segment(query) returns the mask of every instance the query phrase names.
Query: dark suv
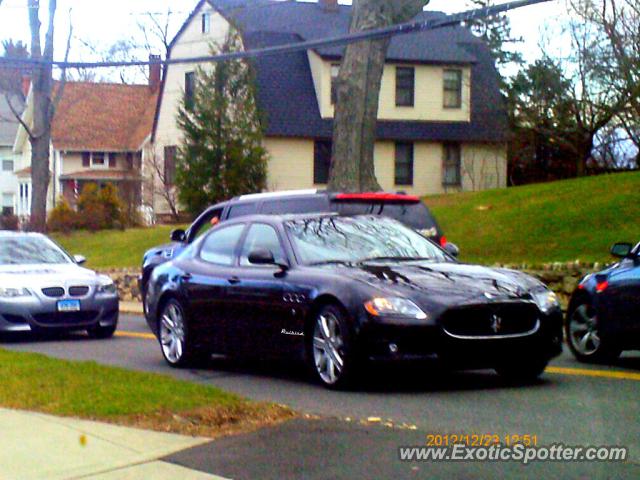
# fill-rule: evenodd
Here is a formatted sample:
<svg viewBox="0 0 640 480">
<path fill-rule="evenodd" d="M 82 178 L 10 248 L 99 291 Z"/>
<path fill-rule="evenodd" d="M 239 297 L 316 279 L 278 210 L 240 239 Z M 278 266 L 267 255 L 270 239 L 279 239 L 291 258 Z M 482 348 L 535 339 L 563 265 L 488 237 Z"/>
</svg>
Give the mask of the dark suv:
<svg viewBox="0 0 640 480">
<path fill-rule="evenodd" d="M 212 222 L 217 223 L 243 216 L 257 214 L 298 214 L 330 212 L 348 216 L 366 214 L 380 215 L 395 219 L 409 226 L 447 250 L 450 254 L 457 255 L 457 246 L 448 243 L 435 219 L 425 204 L 416 196 L 412 196 L 401 193 L 330 193 L 326 191 L 310 190 L 302 190 L 248 195 L 237 197 L 208 208 L 196 219 L 186 231 L 178 229 L 171 232 L 171 243 L 151 249 L 144 254 L 140 279 L 140 289 L 143 300 L 146 294 L 146 284 L 154 267 L 171 259 L 212 226 Z"/>
</svg>

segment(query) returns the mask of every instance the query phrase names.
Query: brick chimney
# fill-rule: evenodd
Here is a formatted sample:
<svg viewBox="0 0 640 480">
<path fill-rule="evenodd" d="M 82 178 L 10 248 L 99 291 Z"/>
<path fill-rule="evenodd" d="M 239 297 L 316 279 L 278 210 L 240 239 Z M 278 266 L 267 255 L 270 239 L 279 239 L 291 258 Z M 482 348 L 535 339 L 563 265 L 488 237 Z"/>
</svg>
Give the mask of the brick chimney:
<svg viewBox="0 0 640 480">
<path fill-rule="evenodd" d="M 157 55 L 149 54 L 149 61 L 152 62 L 149 66 L 149 86 L 152 91 L 155 91 L 159 88 L 161 80 L 161 70 L 162 72 L 161 56 Z"/>
<path fill-rule="evenodd" d="M 30 90 L 31 84 L 31 77 L 28 75 L 23 75 L 22 78 L 22 92 L 25 99 L 28 95 Z"/>
<path fill-rule="evenodd" d="M 319 3 L 323 10 L 328 11 L 337 11 L 338 9 L 338 0 L 319 0 Z"/>
</svg>

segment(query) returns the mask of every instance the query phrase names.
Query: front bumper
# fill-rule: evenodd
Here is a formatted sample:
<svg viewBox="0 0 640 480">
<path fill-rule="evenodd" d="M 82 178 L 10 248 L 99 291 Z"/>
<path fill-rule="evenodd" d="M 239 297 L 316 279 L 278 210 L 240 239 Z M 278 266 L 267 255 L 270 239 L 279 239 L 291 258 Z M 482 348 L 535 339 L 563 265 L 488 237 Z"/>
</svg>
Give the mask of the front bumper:
<svg viewBox="0 0 640 480">
<path fill-rule="evenodd" d="M 80 299 L 81 310 L 77 312 L 71 312 L 65 313 L 57 311 L 57 301 L 70 298 L 46 299 L 34 296 L 8 300 L 4 299 L 0 300 L 0 332 L 23 332 L 49 330 L 78 330 L 98 326 L 113 326 L 117 324 L 119 312 L 119 301 L 117 295 L 95 295 Z"/>
<path fill-rule="evenodd" d="M 364 325 L 359 333 L 359 347 L 361 355 L 372 360 L 438 360 L 459 368 L 493 368 L 508 362 L 522 362 L 541 359 L 549 360 L 561 354 L 562 350 L 562 315 L 559 310 L 548 315 L 543 315 L 536 331 L 530 334 L 513 337 L 485 337 L 474 339 L 467 338 L 463 339 L 451 336 L 437 323 L 420 326 L 413 325 L 409 326 L 369 322 Z"/>
</svg>

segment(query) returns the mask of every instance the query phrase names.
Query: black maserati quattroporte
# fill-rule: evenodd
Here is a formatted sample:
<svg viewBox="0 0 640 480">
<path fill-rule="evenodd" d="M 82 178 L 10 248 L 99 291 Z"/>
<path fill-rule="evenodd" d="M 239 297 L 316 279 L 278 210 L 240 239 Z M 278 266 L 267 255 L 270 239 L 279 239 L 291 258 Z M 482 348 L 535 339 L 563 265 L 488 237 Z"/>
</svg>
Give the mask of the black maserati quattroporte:
<svg viewBox="0 0 640 480">
<path fill-rule="evenodd" d="M 554 294 L 537 280 L 520 272 L 461 264 L 430 240 L 395 220 L 374 216 L 345 216 L 315 214 L 294 216 L 251 216 L 225 222 L 198 239 L 176 258 L 154 269 L 149 284 L 147 322 L 158 338 L 163 356 L 172 367 L 189 366 L 213 353 L 234 356 L 305 358 L 315 375 L 325 386 L 340 387 L 352 380 L 364 362 L 380 359 L 438 359 L 456 368 L 492 368 L 511 379 L 528 380 L 540 375 L 551 358 L 561 353 L 562 315 Z"/>
</svg>

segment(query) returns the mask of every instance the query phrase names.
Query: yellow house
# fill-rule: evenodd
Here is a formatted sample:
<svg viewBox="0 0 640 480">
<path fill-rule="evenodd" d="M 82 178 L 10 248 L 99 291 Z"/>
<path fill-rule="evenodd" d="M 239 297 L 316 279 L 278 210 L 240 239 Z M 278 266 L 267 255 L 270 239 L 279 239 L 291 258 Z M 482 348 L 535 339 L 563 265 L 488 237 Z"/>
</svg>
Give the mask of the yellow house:
<svg viewBox="0 0 640 480">
<path fill-rule="evenodd" d="M 499 76 L 487 46 L 463 26 L 395 37 L 391 42 L 382 80 L 375 151 L 376 176 L 384 189 L 422 195 L 464 190 L 476 190 L 506 186 L 506 152 L 507 118 L 499 90 Z M 268 169 L 268 190 L 321 188 L 326 184 L 331 160 L 331 141 L 336 79 L 343 51 L 343 47 L 322 47 L 314 50 L 260 57 L 255 60 L 258 102 L 266 118 L 264 143 L 270 157 Z M 231 24 L 239 29 L 246 50 L 331 37 L 348 32 L 352 7 L 330 0 L 322 0 L 318 3 L 265 1 L 259 5 L 237 0 L 201 0 L 172 42 L 169 56 L 174 59 L 208 55 L 210 42 L 223 42 Z M 175 152 L 182 139 L 176 120 L 181 95 L 192 93 L 196 64 L 174 64 L 165 68 L 154 126 L 153 143 L 155 151 L 164 156 L 164 165 L 167 172 L 175 170 Z M 153 201 L 159 214 L 167 211 L 160 198 Z M 422 12 L 420 18 L 432 18 L 444 15 L 438 12 Z"/>
</svg>

